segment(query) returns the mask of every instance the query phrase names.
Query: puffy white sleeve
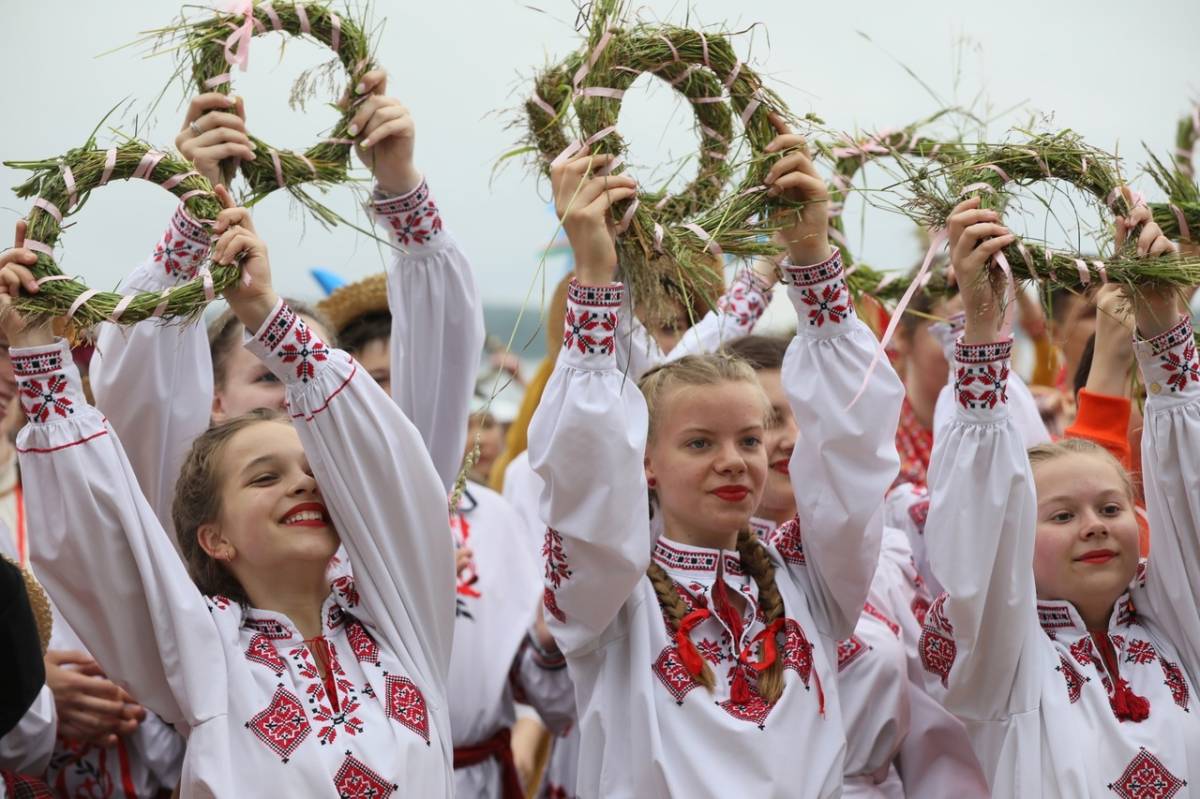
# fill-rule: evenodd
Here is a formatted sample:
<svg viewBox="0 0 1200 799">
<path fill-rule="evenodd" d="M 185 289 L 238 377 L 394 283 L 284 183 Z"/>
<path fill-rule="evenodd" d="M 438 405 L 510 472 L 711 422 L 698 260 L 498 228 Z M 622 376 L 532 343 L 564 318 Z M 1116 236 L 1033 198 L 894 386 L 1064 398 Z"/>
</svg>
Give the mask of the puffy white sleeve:
<svg viewBox="0 0 1200 799">
<path fill-rule="evenodd" d="M 146 500 L 114 430 L 83 397 L 79 375 L 65 341 L 42 347 L 12 350 L 12 360 L 27 423 L 17 440 L 35 569 L 61 613 L 111 679 L 135 694 L 139 702 L 171 724 L 195 725 L 227 710 L 223 644 L 206 604 Z"/>
<path fill-rule="evenodd" d="M 1146 506 L 1152 538 L 1144 585 L 1135 599 L 1138 609 L 1154 620 L 1177 649 L 1192 685 L 1200 685 L 1200 374 L 1191 320 L 1184 315 L 1172 329 L 1153 339 L 1135 343 L 1137 359 L 1147 391 L 1142 438 L 1142 467 Z"/>
<path fill-rule="evenodd" d="M 851 635 L 868 594 L 880 552 L 883 500 L 900 467 L 894 441 L 904 389 L 886 358 L 881 358 L 868 378 L 868 371 L 879 345 L 871 330 L 857 318 L 844 279 L 840 252 L 835 251 L 826 262 L 808 267 L 785 266 L 790 296 L 798 316 L 798 330 L 785 356 L 781 377 L 799 430 L 789 470 L 797 504 L 797 520 L 776 530 L 771 539 L 786 566 L 805 589 L 820 632 L 838 641 Z M 851 406 L 865 380 L 865 390 Z"/>
<path fill-rule="evenodd" d="M 544 725 L 554 734 L 559 736 L 566 735 L 577 719 L 574 688 L 566 667 L 566 660 L 560 651 L 544 651 L 539 648 L 531 632 L 523 643 L 514 662 L 512 676 L 516 701 L 534 708 Z"/>
<path fill-rule="evenodd" d="M 649 419 L 645 402 L 636 384 L 617 365 L 614 338 L 623 292 L 622 285 L 586 286 L 573 282 L 569 285 L 563 349 L 529 428 L 529 461 L 544 482 L 539 515 L 548 525 L 543 546 L 545 569 L 544 602 L 548 626 L 568 657 L 601 646 L 649 564 L 652 546 L 648 512 L 648 491 L 642 466 Z"/>
<path fill-rule="evenodd" d="M 1046 651 L 1037 645 L 1044 636 L 1038 622 L 1032 562 L 1036 527 L 1036 493 L 1023 440 L 1009 413 L 1007 391 L 1012 341 L 972 346 L 958 344 L 955 369 L 956 417 L 936 438 L 929 475 L 931 502 L 925 527 L 925 541 L 932 570 L 947 593 L 936 599 L 927 616 L 920 641 L 922 664 L 946 686 L 944 705 L 961 718 L 982 721 L 1000 719 L 1036 708 L 1040 693 L 1041 661 Z"/>
<path fill-rule="evenodd" d="M 653 337 L 635 316 L 628 301 L 623 305 L 618 323 L 616 338 L 618 364 L 636 382 L 650 369 L 692 354 L 715 352 L 724 344 L 750 334 L 770 303 L 770 288 L 750 269 L 746 268 L 739 271 L 724 294 L 718 299 L 717 306 L 686 331 L 669 354 L 664 354 Z"/>
<path fill-rule="evenodd" d="M 387 290 L 392 319 L 390 347 L 392 397 L 422 435 L 447 494 L 452 488 L 462 463 L 467 433 L 467 419 L 485 336 L 481 302 L 469 261 L 446 229 L 426 182 L 400 197 L 376 199 L 372 214 L 387 230 L 397 253 L 388 275 Z"/>
<path fill-rule="evenodd" d="M 38 776 L 46 771 L 53 753 L 56 739 L 57 719 L 53 693 L 48 685 L 43 685 L 32 704 L 20 719 L 16 726 L 0 737 L 0 769 Z M 0 780 L 0 790 L 4 782 Z"/>
<path fill-rule="evenodd" d="M 99 325 L 95 355 L 88 370 L 96 405 L 126 445 L 126 456 L 155 515 L 174 540 L 172 510 L 176 480 L 193 440 L 208 427 L 214 390 L 211 359 L 205 327 L 199 318 L 184 322 L 151 320 L 124 327 L 109 323 Z M 208 232 L 179 206 L 151 257 L 121 283 L 121 292 L 146 291 L 161 292 L 192 279 L 210 252 Z"/>
<path fill-rule="evenodd" d="M 455 581 L 453 546 L 445 492 L 416 428 L 367 373 L 344 351 L 328 348 L 282 300 L 246 344 L 287 386 L 288 409 L 349 559 L 360 603 L 353 611 L 397 653 L 408 652 L 424 679 L 444 694 L 454 627 Z"/>
</svg>

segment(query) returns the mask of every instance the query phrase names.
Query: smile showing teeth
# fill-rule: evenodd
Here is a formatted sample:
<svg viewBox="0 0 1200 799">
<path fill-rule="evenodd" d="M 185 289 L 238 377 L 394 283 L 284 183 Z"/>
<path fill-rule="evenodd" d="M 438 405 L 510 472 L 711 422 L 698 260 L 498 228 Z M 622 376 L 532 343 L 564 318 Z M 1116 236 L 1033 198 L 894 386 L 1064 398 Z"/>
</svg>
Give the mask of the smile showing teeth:
<svg viewBox="0 0 1200 799">
<path fill-rule="evenodd" d="M 284 524 L 293 524 L 309 522 L 315 522 L 324 523 L 324 514 L 314 511 L 304 511 L 292 514 L 285 518 Z"/>
</svg>

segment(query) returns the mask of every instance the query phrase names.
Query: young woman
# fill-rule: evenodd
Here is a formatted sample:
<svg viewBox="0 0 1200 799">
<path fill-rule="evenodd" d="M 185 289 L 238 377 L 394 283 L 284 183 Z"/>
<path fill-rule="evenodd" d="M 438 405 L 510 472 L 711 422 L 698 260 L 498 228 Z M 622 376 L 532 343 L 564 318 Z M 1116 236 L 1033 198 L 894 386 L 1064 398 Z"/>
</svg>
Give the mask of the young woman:
<svg viewBox="0 0 1200 799">
<path fill-rule="evenodd" d="M 965 331 L 957 349 L 957 417 L 938 437 L 930 477 L 932 500 L 926 530 L 932 567 L 949 594 L 937 600 L 927 616 L 921 651 L 926 667 L 945 684 L 945 705 L 965 721 L 995 796 L 1046 797 L 1164 797 L 1185 795 L 1184 786 L 1200 780 L 1200 720 L 1193 698 L 1200 667 L 1200 555 L 1194 460 L 1200 448 L 1200 378 L 1190 321 L 1178 311 L 1174 294 L 1143 287 L 1135 301 L 1138 360 L 1149 391 L 1143 440 L 1146 494 L 1154 541 L 1145 570 L 1140 569 L 1134 499 L 1128 475 L 1102 447 L 1076 439 L 1026 449 L 1010 417 L 1005 390 L 1011 341 L 998 340 L 1001 318 L 988 267 L 994 253 L 1014 240 L 995 212 L 980 209 L 975 197 L 960 204 L 949 219 L 951 251 L 966 306 Z M 1141 207 L 1117 231 L 1140 225 L 1137 253 L 1152 257 L 1175 249 Z"/>
<path fill-rule="evenodd" d="M 850 797 L 928 798 L 988 797 L 985 780 L 961 724 L 925 694 L 917 643 L 930 600 L 913 562 L 912 552 L 902 531 L 885 526 L 879 562 L 868 596 L 851 636 L 837 643 L 838 685 L 847 740 L 844 795 Z M 770 469 L 751 529 L 768 541 L 787 533 L 798 509 L 789 479 L 789 466 L 799 433 L 781 380 L 788 341 L 781 338 L 753 335 L 733 341 L 726 349 L 752 366 L 772 408 L 764 439 Z"/>
<path fill-rule="evenodd" d="M 766 480 L 767 459 L 762 440 L 769 406 L 748 365 L 726 356 L 690 356 L 643 377 L 640 392 L 619 369 L 612 336 L 582 330 L 577 320 L 599 317 L 602 329 L 615 329 L 624 288 L 611 282 L 617 267 L 609 208 L 637 191 L 630 177 L 593 177 L 612 157 L 582 155 L 555 168 L 553 181 L 558 210 L 575 253 L 577 281 L 569 291 L 563 349 L 530 431 L 530 462 L 545 482 L 541 514 L 550 527 L 546 534 L 546 613 L 575 683 L 580 713 L 581 755 L 577 793 L 584 797 L 723 795 L 826 797 L 841 793 L 845 745 L 835 677 L 835 642 L 849 635 L 863 605 L 879 553 L 881 499 L 899 467 L 890 443 L 902 395 L 899 381 L 886 363 L 876 370 L 860 403 L 847 411 L 876 348 L 874 336 L 852 313 L 837 254 L 828 248 L 825 188 L 802 145 L 777 119 L 781 134 L 769 148 L 783 155 L 765 178 L 771 194 L 802 204 L 781 220 L 793 264 L 787 268 L 800 327 L 785 365 L 783 379 L 806 442 L 791 464 L 800 522 L 775 544 L 761 545 L 747 527 Z M 646 510 L 652 489 L 664 533 L 656 542 Z"/>
<path fill-rule="evenodd" d="M 33 560 L 59 606 L 115 681 L 137 687 L 139 700 L 188 737 L 181 796 L 394 794 L 449 797 L 451 756 L 444 681 L 451 647 L 454 571 L 443 489 L 417 430 L 346 353 L 330 349 L 273 293 L 266 250 L 244 209 L 226 208 L 217 221 L 216 262 L 229 264 L 240 255 L 249 282 L 226 291 L 226 299 L 253 338 L 247 343 L 287 386 L 289 418 L 265 410 L 215 426 L 196 440 L 184 464 L 172 513 L 186 569 L 146 501 L 113 429 L 85 399 L 65 342 L 54 340 L 47 326 L 5 309 L 4 321 L 30 421 L 18 439 L 31 518 L 43 520 L 33 540 Z M 0 302 L 37 286 L 27 269 L 10 261 L 0 272 Z M 348 554 L 354 576 L 331 592 L 325 570 L 340 542 Z"/>
</svg>

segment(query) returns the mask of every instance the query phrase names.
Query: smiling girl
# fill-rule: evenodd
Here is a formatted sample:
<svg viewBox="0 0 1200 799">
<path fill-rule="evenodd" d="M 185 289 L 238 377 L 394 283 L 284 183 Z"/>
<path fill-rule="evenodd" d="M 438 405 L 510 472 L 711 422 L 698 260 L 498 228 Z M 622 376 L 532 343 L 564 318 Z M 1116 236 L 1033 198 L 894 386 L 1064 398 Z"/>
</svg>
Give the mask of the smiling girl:
<svg viewBox="0 0 1200 799">
<path fill-rule="evenodd" d="M 247 282 L 226 291 L 227 300 L 251 336 L 247 344 L 287 386 L 288 417 L 265 409 L 214 427 L 197 438 L 184 465 L 172 513 L 187 567 L 182 563 L 142 492 L 113 429 L 85 399 L 66 342 L 54 340 L 47 326 L 9 311 L 3 317 L 29 421 L 18 440 L 30 517 L 41 521 L 33 558 L 60 608 L 116 682 L 137 687 L 139 699 L 189 740 L 181 783 L 181 796 L 321 796 L 376 795 L 450 796 L 452 788 L 445 680 L 453 629 L 454 566 L 444 491 L 418 432 L 375 382 L 346 353 L 328 348 L 272 290 L 266 251 L 244 209 L 227 208 L 217 220 L 216 262 L 231 263 L 240 255 Z M 0 302 L 37 286 L 27 268 L 10 261 L 0 272 Z M 331 590 L 325 570 L 339 543 L 346 549 L 354 574 Z"/>
<path fill-rule="evenodd" d="M 722 355 L 689 356 L 659 368 L 634 386 L 618 367 L 611 331 L 616 329 L 624 288 L 613 281 L 616 265 L 609 207 L 635 193 L 631 178 L 594 176 L 612 157 L 582 155 L 554 168 L 553 181 L 560 216 L 575 252 L 577 281 L 569 288 L 563 350 L 530 429 L 530 461 L 545 483 L 541 515 L 549 524 L 545 542 L 547 618 L 575 680 L 582 742 L 577 793 L 585 798 L 731 795 L 821 797 L 840 795 L 845 746 L 836 687 L 835 642 L 849 634 L 862 606 L 880 549 L 879 507 L 899 465 L 891 443 L 902 395 L 898 379 L 886 363 L 877 368 L 860 403 L 846 411 L 875 352 L 876 340 L 851 309 L 838 255 L 827 245 L 827 193 L 802 144 L 776 120 L 780 133 L 769 149 L 783 155 L 765 179 L 771 193 L 803 204 L 781 219 L 793 266 L 786 266 L 800 327 L 783 368 L 783 381 L 805 440 L 790 464 L 799 517 L 775 544 L 761 545 L 749 530 L 750 517 L 761 500 L 769 466 L 763 439 L 770 406 L 747 363 Z M 646 510 L 651 495 L 664 532 L 656 542 Z"/>
<path fill-rule="evenodd" d="M 981 210 L 974 198 L 959 205 L 949 220 L 951 252 L 966 306 L 965 331 L 956 349 L 956 417 L 937 438 L 930 476 L 932 502 L 925 531 L 932 568 L 948 592 L 929 611 L 922 640 L 922 660 L 945 686 L 947 707 L 964 719 L 995 796 L 1046 797 L 1174 797 L 1200 778 L 1200 720 L 1192 697 L 1200 664 L 1200 555 L 1194 457 L 1200 450 L 1200 380 L 1190 320 L 1179 313 L 1174 293 L 1143 286 L 1134 304 L 1139 339 L 1135 346 L 1148 395 L 1143 443 L 1147 505 L 1155 538 L 1145 570 L 1139 568 L 1138 527 L 1129 477 L 1113 457 L 1093 443 L 1073 439 L 1026 449 L 1008 408 L 1006 388 L 1011 340 L 996 340 L 1003 316 L 987 271 L 993 253 L 1015 240 L 994 211 Z M 1152 257 L 1175 250 L 1142 207 L 1118 224 L 1118 239 L 1138 225 L 1137 253 Z"/>
</svg>

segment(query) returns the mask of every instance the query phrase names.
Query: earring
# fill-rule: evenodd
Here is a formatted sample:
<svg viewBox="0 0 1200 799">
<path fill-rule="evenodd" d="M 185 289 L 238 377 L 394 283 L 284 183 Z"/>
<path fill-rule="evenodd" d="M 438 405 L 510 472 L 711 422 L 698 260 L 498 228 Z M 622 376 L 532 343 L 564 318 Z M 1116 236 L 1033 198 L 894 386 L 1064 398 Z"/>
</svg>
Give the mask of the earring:
<svg viewBox="0 0 1200 799">
<path fill-rule="evenodd" d="M 652 489 L 656 487 L 657 483 L 656 478 L 649 478 L 647 481 L 647 486 Z"/>
</svg>

